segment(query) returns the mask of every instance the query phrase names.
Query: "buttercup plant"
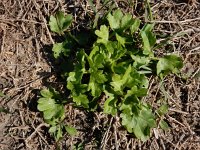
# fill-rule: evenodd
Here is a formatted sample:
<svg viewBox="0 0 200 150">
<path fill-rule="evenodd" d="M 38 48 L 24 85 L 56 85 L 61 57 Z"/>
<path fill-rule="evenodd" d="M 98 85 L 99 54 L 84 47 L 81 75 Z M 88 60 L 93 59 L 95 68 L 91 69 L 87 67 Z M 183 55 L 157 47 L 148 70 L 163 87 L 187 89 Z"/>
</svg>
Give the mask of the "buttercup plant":
<svg viewBox="0 0 200 150">
<path fill-rule="evenodd" d="M 120 10 L 115 10 L 107 15 L 107 23 L 100 25 L 98 29 L 96 29 L 91 37 L 95 37 L 96 38 L 90 41 L 94 41 L 90 47 L 88 47 L 88 43 L 83 44 L 79 44 L 81 39 L 76 36 L 72 35 L 68 29 L 73 20 L 71 15 L 65 15 L 61 12 L 58 12 L 55 16 L 51 16 L 49 24 L 52 31 L 61 35 L 65 35 L 66 40 L 61 43 L 57 43 L 53 45 L 53 51 L 55 59 L 63 58 L 72 61 L 70 72 L 64 72 L 63 76 L 66 80 L 66 86 L 70 93 L 69 99 L 71 99 L 76 106 L 95 111 L 96 107 L 102 107 L 104 112 L 114 116 L 118 114 L 121 119 L 121 123 L 129 133 L 133 133 L 138 139 L 145 141 L 150 137 L 151 129 L 157 126 L 156 118 L 167 112 L 167 105 L 162 106 L 157 112 L 153 112 L 151 107 L 148 102 L 143 102 L 142 98 L 148 94 L 149 78 L 150 75 L 158 76 L 161 80 L 170 73 L 178 74 L 183 65 L 181 58 L 173 54 L 164 56 L 160 58 L 155 56 L 154 51 L 156 44 L 156 36 L 153 31 L 154 25 L 152 24 L 148 24 L 142 25 L 141 20 L 134 18 L 129 14 L 125 14 Z M 55 135 L 56 139 L 62 137 L 63 126 L 66 131 L 72 135 L 76 133 L 75 129 L 62 124 L 65 117 L 64 103 L 59 95 L 60 94 L 53 89 L 49 90 L 41 90 L 41 97 L 38 102 L 38 109 L 44 114 L 44 118 L 51 126 L 49 131 Z M 166 128 L 167 124 L 162 119 L 159 124 L 161 128 Z M 106 98 L 102 105 L 99 105 L 103 94 Z"/>
</svg>

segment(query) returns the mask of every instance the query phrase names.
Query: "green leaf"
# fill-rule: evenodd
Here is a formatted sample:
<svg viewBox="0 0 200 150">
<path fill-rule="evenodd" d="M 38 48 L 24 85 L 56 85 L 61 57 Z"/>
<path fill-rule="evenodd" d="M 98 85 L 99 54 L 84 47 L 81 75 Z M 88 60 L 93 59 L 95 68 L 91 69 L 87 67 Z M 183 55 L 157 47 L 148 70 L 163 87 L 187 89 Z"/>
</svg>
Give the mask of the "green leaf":
<svg viewBox="0 0 200 150">
<path fill-rule="evenodd" d="M 107 52 L 108 50 L 109 55 L 105 54 L 105 58 L 106 57 L 111 60 L 110 58 L 111 56 L 115 51 L 118 44 L 117 45 L 118 42 L 117 41 L 113 42 L 109 41 L 106 46 Z"/>
<path fill-rule="evenodd" d="M 112 30 L 118 29 L 120 27 L 120 23 L 122 16 L 123 18 L 123 12 L 122 14 L 121 10 L 118 9 L 117 11 L 116 9 L 115 13 L 114 11 L 112 16 L 110 12 L 107 17 L 107 18 L 110 26 Z"/>
<path fill-rule="evenodd" d="M 43 112 L 44 118 L 46 120 L 50 120 L 54 118 L 58 118 L 62 119 L 64 115 L 64 109 L 63 104 L 56 103 L 58 102 L 53 98 L 60 98 L 60 96 L 57 91 L 54 91 L 56 90 L 49 88 L 51 89 L 47 89 L 41 90 L 41 95 L 44 97 L 39 98 L 37 107 L 39 111 Z"/>
<path fill-rule="evenodd" d="M 120 21 L 123 16 L 123 14 L 121 10 L 119 9 L 118 9 L 114 11 L 113 14 L 113 15 L 116 20 L 116 21 Z"/>
<path fill-rule="evenodd" d="M 165 105 L 160 106 L 157 111 L 157 113 L 161 116 L 167 113 L 168 111 L 169 106 L 167 104 L 163 104 Z"/>
<path fill-rule="evenodd" d="M 142 32 L 143 31 L 146 33 L 151 32 L 153 29 L 154 25 L 152 24 L 144 24 L 146 25 L 142 28 Z"/>
<path fill-rule="evenodd" d="M 121 36 L 116 33 L 116 38 L 119 43 L 124 47 L 125 47 L 126 38 L 125 40 L 125 38 Z"/>
<path fill-rule="evenodd" d="M 78 84 L 74 82 L 69 82 L 67 83 L 67 87 L 70 91 L 71 90 L 73 96 L 76 96 L 82 94 L 80 93 L 85 93 L 87 90 L 87 84 L 79 84 L 78 82 Z"/>
<path fill-rule="evenodd" d="M 174 73 L 178 73 L 181 68 L 183 67 L 183 63 L 181 58 L 175 55 L 167 55 L 162 58 L 160 58 L 157 64 L 157 74 L 160 75 L 161 79 L 162 77 L 163 76 L 164 76 L 170 73 L 170 72 Z"/>
<path fill-rule="evenodd" d="M 103 82 L 104 84 L 107 80 L 105 75 L 104 75 L 102 70 L 91 69 L 90 72 L 90 78 L 88 87 L 88 91 L 92 90 L 91 91 L 92 96 L 96 97 L 100 96 L 103 91 L 104 87 L 103 86 Z"/>
<path fill-rule="evenodd" d="M 131 62 L 127 61 L 125 62 L 121 62 L 117 64 L 115 63 L 112 64 L 112 68 L 113 72 L 115 72 L 117 74 L 124 74 L 126 71 L 130 63 Z"/>
<path fill-rule="evenodd" d="M 45 120 L 49 120 L 53 118 L 53 117 L 57 118 L 61 118 L 62 119 L 64 115 L 64 107 L 60 104 L 55 104 L 53 108 L 49 109 L 47 109 L 43 111 L 44 117 Z"/>
<path fill-rule="evenodd" d="M 113 85 L 114 91 L 121 93 L 122 93 L 123 89 L 124 89 L 125 85 L 129 79 L 130 77 L 130 73 L 132 72 L 132 68 L 130 64 L 122 78 L 121 79 L 113 78 L 113 82 L 109 83 L 111 84 L 112 87 Z M 115 77 L 114 75 L 113 77 Z"/>
<path fill-rule="evenodd" d="M 82 80 L 83 76 L 86 71 L 85 66 L 85 53 L 82 49 L 79 53 L 78 51 L 77 58 L 78 62 L 76 63 L 74 71 L 69 73 L 69 75 L 67 79 L 67 88 L 72 91 L 76 93 L 76 95 L 79 95 L 79 92 L 84 92 L 87 86 L 88 85 L 82 84 Z"/>
<path fill-rule="evenodd" d="M 72 22 L 72 15 L 64 15 L 64 13 L 63 12 L 59 12 L 57 13 L 56 13 L 55 17 L 51 15 L 50 18 L 49 24 L 50 26 L 51 31 L 55 32 L 59 34 L 60 34 L 66 30 Z"/>
<path fill-rule="evenodd" d="M 54 53 L 54 57 L 57 58 L 61 55 L 63 47 L 63 43 L 56 43 L 55 45 L 54 43 L 52 50 Z"/>
<path fill-rule="evenodd" d="M 58 125 L 54 124 L 56 125 L 51 126 L 49 130 L 49 133 L 54 136 L 55 140 L 58 141 L 61 137 L 62 139 L 63 133 L 62 128 L 64 127 L 60 124 L 56 124 Z"/>
<path fill-rule="evenodd" d="M 62 139 L 63 132 L 61 127 L 60 124 L 57 128 L 56 137 L 56 141 L 58 141 L 61 137 Z"/>
<path fill-rule="evenodd" d="M 44 89 L 40 91 L 40 93 L 43 97 L 48 98 L 52 98 L 53 97 L 53 93 L 48 89 Z"/>
<path fill-rule="evenodd" d="M 98 45 L 94 45 L 92 48 L 92 50 L 89 55 L 89 57 L 92 61 L 93 57 L 95 57 L 98 53 L 99 55 L 100 49 L 100 47 Z"/>
<path fill-rule="evenodd" d="M 135 95 L 139 97 L 146 96 L 147 94 L 147 88 L 139 88 L 136 86 L 132 86 L 132 88 L 131 89 L 127 91 L 127 95 L 125 97 L 128 95 Z"/>
<path fill-rule="evenodd" d="M 140 113 L 136 115 L 127 113 L 128 112 L 121 113 L 120 116 L 122 119 L 122 125 L 126 127 L 127 131 L 134 134 L 137 138 L 143 140 L 141 141 L 145 141 L 149 138 L 150 134 L 150 129 L 157 126 L 156 125 L 156 124 L 154 116 L 151 111 L 148 107 L 143 105 L 144 106 L 140 106 Z"/>
<path fill-rule="evenodd" d="M 126 55 L 127 50 L 124 45 L 124 48 L 121 44 L 124 44 L 125 40 L 124 42 L 125 39 L 123 39 L 123 36 L 120 40 L 120 36 L 118 40 L 122 43 L 120 44 L 117 43 L 120 43 L 115 41 L 110 43 L 106 46 L 106 47 L 109 52 L 111 53 L 109 53 L 111 56 L 111 60 L 109 56 L 110 61 L 109 59 L 109 61 L 112 63 L 115 61 L 122 59 L 120 58 Z"/>
<path fill-rule="evenodd" d="M 91 95 L 95 97 L 96 97 L 100 96 L 103 90 L 103 86 L 97 83 L 92 79 L 91 79 L 88 86 L 88 91 L 92 90 L 91 91 Z"/>
<path fill-rule="evenodd" d="M 57 113 L 53 110 L 56 110 L 53 108 L 51 109 L 45 109 L 47 110 L 43 111 L 43 115 L 45 120 L 49 120 L 53 118 L 53 116 Z M 41 111 L 41 110 L 40 109 L 40 111 Z"/>
<path fill-rule="evenodd" d="M 143 54 L 146 55 L 152 55 L 151 47 L 149 41 L 147 34 L 143 31 L 141 31 L 141 34 L 143 46 Z"/>
<path fill-rule="evenodd" d="M 53 134 L 57 131 L 57 127 L 55 126 L 53 126 L 49 128 L 49 133 Z"/>
<path fill-rule="evenodd" d="M 142 38 L 143 46 L 143 53 L 144 55 L 148 55 L 152 56 L 153 54 L 153 52 L 151 50 L 155 44 L 156 42 L 156 37 L 153 33 L 152 30 L 154 26 L 153 24 L 146 24 L 143 28 L 140 33 Z"/>
<path fill-rule="evenodd" d="M 133 18 L 132 20 L 132 15 L 131 14 L 128 14 L 124 15 L 121 19 L 121 30 L 125 30 L 131 26 L 134 22 Z"/>
<path fill-rule="evenodd" d="M 117 103 L 116 105 L 117 101 L 117 98 L 113 97 L 115 96 L 111 94 L 109 94 L 109 98 L 105 101 L 104 106 L 104 113 L 110 114 L 114 116 L 115 114 L 116 116 L 117 110 Z"/>
<path fill-rule="evenodd" d="M 141 22 L 140 19 L 136 18 L 135 17 L 134 22 L 131 26 L 130 28 L 131 32 L 131 34 L 132 34 L 139 30 L 140 22 Z"/>
<path fill-rule="evenodd" d="M 54 111 L 56 112 L 54 116 L 56 118 L 60 118 L 61 120 L 65 118 L 63 118 L 65 115 L 65 113 L 63 104 L 56 104 Z"/>
<path fill-rule="evenodd" d="M 59 43 L 55 43 L 53 46 L 52 51 L 54 52 L 54 56 L 56 59 L 62 55 L 60 54 L 65 54 L 63 55 L 68 56 L 70 52 L 70 49 L 68 48 L 69 46 L 68 45 L 71 44 L 67 42 L 69 41 L 64 41 L 66 42 Z M 67 45 L 68 47 L 65 46 Z"/>
<path fill-rule="evenodd" d="M 143 32 L 145 32 L 148 38 L 149 43 L 151 48 L 155 45 L 156 41 L 156 37 L 153 32 L 152 30 L 153 30 L 154 25 L 152 24 L 146 24 L 142 29 Z"/>
<path fill-rule="evenodd" d="M 89 102 L 89 101 L 86 95 L 82 94 L 81 94 L 77 96 L 73 96 L 73 101 L 79 106 L 83 106 L 85 108 L 89 108 L 89 104 L 88 106 Z"/>
<path fill-rule="evenodd" d="M 65 130 L 67 131 L 70 136 L 74 136 L 78 133 L 77 132 L 76 128 L 75 128 L 71 126 L 65 126 Z"/>
<path fill-rule="evenodd" d="M 37 107 L 39 111 L 44 111 L 50 109 L 51 109 L 51 110 L 55 108 L 55 100 L 50 98 L 40 98 L 38 101 L 38 107 Z"/>
<path fill-rule="evenodd" d="M 108 28 L 104 25 L 101 25 L 100 30 L 96 30 L 95 33 L 99 38 L 97 39 L 97 43 L 100 43 L 107 44 L 109 36 L 109 32 Z"/>
<path fill-rule="evenodd" d="M 161 128 L 161 129 L 166 130 L 170 129 L 169 128 L 168 124 L 166 124 L 168 123 L 163 120 L 162 119 L 159 123 L 159 124 Z"/>
<path fill-rule="evenodd" d="M 97 83 L 104 83 L 108 80 L 107 79 L 105 75 L 104 73 L 103 75 L 103 70 L 98 70 L 91 72 L 91 77 L 93 77 Z"/>
<path fill-rule="evenodd" d="M 72 148 L 72 150 L 84 150 L 84 144 L 82 143 L 77 142 Z"/>
<path fill-rule="evenodd" d="M 151 48 L 153 48 L 156 43 L 156 37 L 154 33 L 152 32 L 147 32 L 147 34 L 149 42 Z"/>
<path fill-rule="evenodd" d="M 96 54 L 93 59 L 94 60 L 94 64 L 95 68 L 103 68 L 104 59 L 104 55 L 102 54 Z"/>
<path fill-rule="evenodd" d="M 120 111 L 121 111 L 126 114 L 129 115 L 134 115 L 132 114 L 137 115 L 138 115 L 140 111 L 139 107 L 138 106 L 140 102 L 138 101 L 140 101 L 137 96 L 130 94 L 127 93 L 124 99 L 121 104 L 120 109 L 119 107 Z"/>
<path fill-rule="evenodd" d="M 131 57 L 134 61 L 133 66 L 138 69 L 139 69 L 145 66 L 148 66 L 150 62 L 150 58 L 148 57 L 144 57 L 137 55 L 131 55 Z"/>
<path fill-rule="evenodd" d="M 136 125 L 136 123 L 133 117 L 131 117 L 133 116 L 125 113 L 121 113 L 120 116 L 122 119 L 122 125 L 125 126 L 125 127 L 129 133 L 132 133 L 133 131 L 133 127 L 137 126 Z"/>
</svg>

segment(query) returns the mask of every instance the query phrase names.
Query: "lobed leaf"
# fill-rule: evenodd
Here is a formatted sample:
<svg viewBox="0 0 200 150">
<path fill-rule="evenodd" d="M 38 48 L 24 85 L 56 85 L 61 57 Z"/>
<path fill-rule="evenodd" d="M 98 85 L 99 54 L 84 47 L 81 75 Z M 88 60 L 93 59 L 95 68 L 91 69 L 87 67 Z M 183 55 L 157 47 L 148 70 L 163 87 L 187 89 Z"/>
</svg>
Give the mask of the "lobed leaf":
<svg viewBox="0 0 200 150">
<path fill-rule="evenodd" d="M 82 94 L 81 94 L 77 96 L 73 96 L 73 101 L 79 106 L 83 106 L 85 108 L 89 108 L 89 104 L 88 106 L 89 102 L 89 101 L 86 95 Z"/>
<path fill-rule="evenodd" d="M 152 30 L 154 26 L 153 24 L 146 24 L 142 29 L 140 33 L 141 35 L 143 46 L 143 53 L 144 55 L 148 55 L 153 56 L 153 52 L 151 50 L 155 44 L 156 42 L 156 37 L 153 33 Z"/>
<path fill-rule="evenodd" d="M 104 113 L 110 114 L 114 116 L 115 114 L 116 116 L 117 110 L 117 99 L 113 94 L 109 94 L 109 98 L 105 101 L 104 106 Z"/>
<path fill-rule="evenodd" d="M 120 27 L 120 23 L 121 19 L 123 16 L 123 15 L 122 11 L 118 9 L 119 10 L 114 11 L 113 14 L 113 16 L 110 12 L 107 17 L 107 18 L 110 26 L 112 30 L 118 29 Z"/>
<path fill-rule="evenodd" d="M 140 19 L 136 18 L 135 18 L 133 23 L 130 28 L 131 34 L 132 34 L 139 30 L 140 22 L 141 22 Z"/>
<path fill-rule="evenodd" d="M 120 116 L 122 119 L 122 125 L 126 127 L 127 131 L 134 134 L 137 138 L 143 140 L 141 141 L 145 141 L 149 138 L 150 134 L 150 128 L 155 127 L 156 127 L 156 123 L 154 117 L 154 116 L 149 108 L 143 105 L 142 105 L 140 109 L 140 113 L 136 115 L 135 114 L 121 113 Z"/>
<path fill-rule="evenodd" d="M 57 12 L 55 16 L 55 17 L 51 15 L 50 18 L 49 24 L 51 31 L 55 32 L 59 34 L 60 34 L 66 30 L 72 22 L 72 15 L 68 14 L 69 15 L 64 15 L 64 13 L 62 12 Z"/>
<path fill-rule="evenodd" d="M 48 98 L 52 98 L 53 97 L 53 93 L 48 89 L 44 89 L 40 91 L 40 93 L 43 97 Z"/>
<path fill-rule="evenodd" d="M 103 24 L 100 28 L 100 30 L 96 30 L 95 33 L 99 38 L 97 41 L 97 43 L 100 43 L 107 44 L 109 36 L 109 32 L 107 27 L 104 25 Z"/>
<path fill-rule="evenodd" d="M 124 47 L 125 47 L 126 38 L 125 40 L 125 38 L 121 36 L 116 33 L 116 38 L 119 43 Z"/>
<path fill-rule="evenodd" d="M 174 73 L 178 73 L 181 68 L 183 67 L 183 63 L 181 58 L 175 55 L 167 55 L 162 58 L 160 58 L 157 64 L 157 74 L 160 75 L 161 78 L 166 75 L 170 73 L 170 72 Z"/>
</svg>

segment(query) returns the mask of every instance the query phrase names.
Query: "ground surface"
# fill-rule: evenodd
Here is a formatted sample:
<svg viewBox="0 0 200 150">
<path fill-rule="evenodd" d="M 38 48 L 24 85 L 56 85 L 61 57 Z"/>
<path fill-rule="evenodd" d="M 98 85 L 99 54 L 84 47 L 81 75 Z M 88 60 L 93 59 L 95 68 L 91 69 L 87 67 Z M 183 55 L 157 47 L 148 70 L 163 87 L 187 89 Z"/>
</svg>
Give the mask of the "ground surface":
<svg viewBox="0 0 200 150">
<path fill-rule="evenodd" d="M 47 21 L 49 16 L 59 10 L 72 13 L 75 18 L 74 28 L 79 28 L 79 26 L 86 26 L 93 16 L 91 7 L 84 1 L 79 1 L 47 0 L 0 0 L 0 90 L 8 97 L 0 97 L 0 107 L 7 110 L 0 113 L 0 149 L 5 150 L 45 150 L 56 149 L 56 144 L 50 135 L 48 134 L 46 125 L 43 121 L 41 115 L 36 108 L 38 94 L 40 89 L 49 85 L 55 86 L 63 84 L 57 75 L 56 65 L 52 59 L 51 52 L 51 47 L 55 39 L 53 34 L 48 30 Z M 174 34 L 183 31 L 187 34 L 179 37 L 177 36 L 172 39 L 172 46 L 168 49 L 160 50 L 161 54 L 169 51 L 179 53 L 184 61 L 184 67 L 181 72 L 188 78 L 184 80 L 174 76 L 168 77 L 165 81 L 165 86 L 166 94 L 171 109 L 165 117 L 171 127 L 170 130 L 164 132 L 158 128 L 154 130 L 151 139 L 144 143 L 133 138 L 122 129 L 117 117 L 113 118 L 100 113 L 89 113 L 68 107 L 68 122 L 76 127 L 79 131 L 79 135 L 73 138 L 66 135 L 60 144 L 64 150 L 71 149 L 74 144 L 83 142 L 86 150 L 93 149 L 117 149 L 121 150 L 128 149 L 132 150 L 137 149 L 168 150 L 172 149 L 187 150 L 200 150 L 200 80 L 197 76 L 200 69 L 200 2 L 192 0 L 187 1 L 167 0 L 158 1 L 154 0 L 151 4 L 156 24 L 155 33 Z M 137 6 L 131 7 L 124 1 L 115 1 L 116 6 L 121 7 L 124 11 L 128 11 L 144 19 L 143 6 L 138 0 Z M 159 91 L 159 87 L 156 80 L 152 79 L 149 91 L 150 95 L 146 99 L 156 108 L 156 100 L 162 96 L 162 92 Z M 101 5 L 96 0 L 97 8 Z"/>
</svg>

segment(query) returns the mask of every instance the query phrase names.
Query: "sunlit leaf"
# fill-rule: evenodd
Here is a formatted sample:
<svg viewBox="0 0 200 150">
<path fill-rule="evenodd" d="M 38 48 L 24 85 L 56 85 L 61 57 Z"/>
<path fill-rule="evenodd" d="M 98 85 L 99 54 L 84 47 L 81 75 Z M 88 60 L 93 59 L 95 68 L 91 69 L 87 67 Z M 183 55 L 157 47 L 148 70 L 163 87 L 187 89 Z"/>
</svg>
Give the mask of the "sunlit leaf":
<svg viewBox="0 0 200 150">
<path fill-rule="evenodd" d="M 96 30 L 95 33 L 99 38 L 97 41 L 97 43 L 100 43 L 107 44 L 109 36 L 108 28 L 104 25 L 103 24 L 100 28 L 100 30 Z"/>
<path fill-rule="evenodd" d="M 124 47 L 125 47 L 125 42 L 126 42 L 125 38 L 117 34 L 116 33 L 116 38 L 119 43 Z"/>
<path fill-rule="evenodd" d="M 117 110 L 117 106 L 116 102 L 117 104 L 117 99 L 112 95 L 110 94 L 109 98 L 105 101 L 104 106 L 104 113 L 110 114 L 114 116 L 115 114 L 116 116 Z"/>
<path fill-rule="evenodd" d="M 73 96 L 73 100 L 78 106 L 82 106 L 86 108 L 90 107 L 88 105 L 89 101 L 86 95 L 82 94 L 81 94 L 77 96 Z"/>
<path fill-rule="evenodd" d="M 78 133 L 77 132 L 76 128 L 75 128 L 71 126 L 65 126 L 65 128 L 67 132 L 70 136 L 74 136 Z"/>
<path fill-rule="evenodd" d="M 168 130 L 169 128 L 168 124 L 166 124 L 168 123 L 163 120 L 161 120 L 159 124 L 162 129 L 164 130 Z"/>
<path fill-rule="evenodd" d="M 137 18 L 135 18 L 134 21 L 135 22 L 131 25 L 130 30 L 132 34 L 136 32 L 137 31 L 138 31 L 140 24 L 141 21 Z"/>
<path fill-rule="evenodd" d="M 123 12 L 122 14 L 121 10 L 117 9 L 119 10 L 114 11 L 113 14 L 113 16 L 110 12 L 107 17 L 109 24 L 111 28 L 112 29 L 114 29 L 112 30 L 116 29 L 120 27 L 120 23 L 122 16 L 123 18 Z"/>
<path fill-rule="evenodd" d="M 163 104 L 165 105 L 160 106 L 157 111 L 157 113 L 161 116 L 167 113 L 168 111 L 169 106 L 167 104 Z"/>
<path fill-rule="evenodd" d="M 183 67 L 183 63 L 181 58 L 175 55 L 167 55 L 162 58 L 160 58 L 157 64 L 157 73 L 158 75 L 161 74 L 159 75 L 164 76 L 170 73 L 170 72 L 174 73 L 178 73 L 181 68 Z"/>
<path fill-rule="evenodd" d="M 62 12 L 58 12 L 54 15 L 56 16 L 52 16 L 51 14 L 49 23 L 51 31 L 55 32 L 59 34 L 60 34 L 66 30 L 72 22 L 72 15 L 68 14 L 69 15 L 64 15 L 64 13 Z"/>
</svg>

